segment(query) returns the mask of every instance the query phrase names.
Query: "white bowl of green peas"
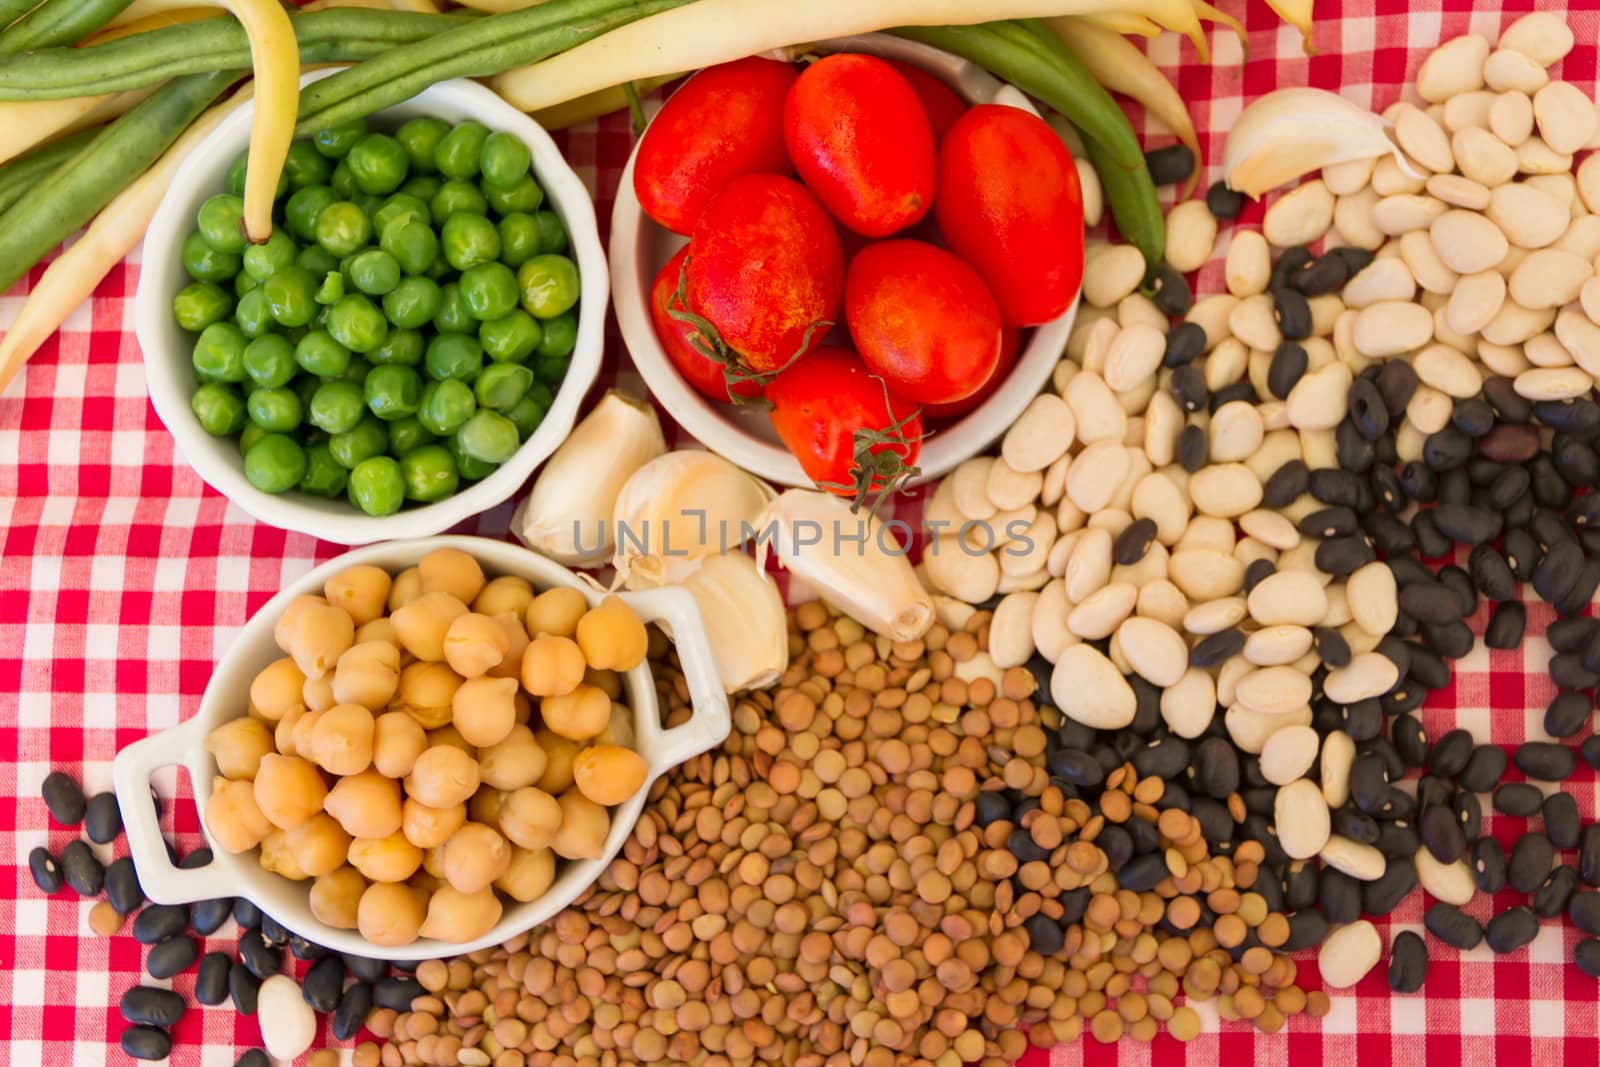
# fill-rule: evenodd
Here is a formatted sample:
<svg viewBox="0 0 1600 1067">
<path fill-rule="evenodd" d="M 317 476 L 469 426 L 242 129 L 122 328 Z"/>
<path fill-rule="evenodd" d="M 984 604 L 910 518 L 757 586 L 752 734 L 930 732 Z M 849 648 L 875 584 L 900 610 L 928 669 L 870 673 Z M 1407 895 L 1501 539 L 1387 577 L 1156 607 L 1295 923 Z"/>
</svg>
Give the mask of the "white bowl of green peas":
<svg viewBox="0 0 1600 1067">
<path fill-rule="evenodd" d="M 134 313 L 152 403 L 183 456 L 205 482 L 261 522 L 346 545 L 436 534 L 509 499 L 569 433 L 601 361 L 609 279 L 590 195 L 543 129 L 476 82 L 452 80 L 359 122 L 317 131 L 292 146 L 274 210 L 274 234 L 265 244 L 247 245 L 238 220 L 252 105 L 242 106 L 197 148 L 168 191 L 146 234 Z"/>
</svg>

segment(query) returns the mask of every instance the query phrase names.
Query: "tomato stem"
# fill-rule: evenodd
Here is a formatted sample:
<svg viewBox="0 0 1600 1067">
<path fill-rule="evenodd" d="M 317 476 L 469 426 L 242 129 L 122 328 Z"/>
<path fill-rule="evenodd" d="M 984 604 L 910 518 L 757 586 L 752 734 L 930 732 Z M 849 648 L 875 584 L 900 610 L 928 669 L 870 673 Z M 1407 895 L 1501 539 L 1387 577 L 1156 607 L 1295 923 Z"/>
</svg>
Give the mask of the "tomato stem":
<svg viewBox="0 0 1600 1067">
<path fill-rule="evenodd" d="M 876 517 L 886 499 L 904 489 L 905 483 L 920 473 L 920 467 L 906 464 L 903 453 L 908 455 L 914 443 L 906 436 L 905 427 L 920 415 L 921 407 L 915 407 L 901 419 L 895 419 L 887 383 L 880 375 L 870 375 L 879 382 L 884 393 L 885 407 L 892 421 L 882 429 L 860 428 L 854 432 L 850 482 L 819 482 L 817 487 L 851 494 L 851 512 L 858 511 L 871 495 L 872 501 L 868 513 L 870 517 Z M 881 479 L 881 484 L 875 492 L 873 487 Z M 884 446 L 881 451 L 874 451 L 879 446 Z"/>
<path fill-rule="evenodd" d="M 648 124 L 635 82 L 630 81 L 622 83 L 622 88 L 631 117 L 632 127 L 635 136 L 642 136 Z"/>
</svg>

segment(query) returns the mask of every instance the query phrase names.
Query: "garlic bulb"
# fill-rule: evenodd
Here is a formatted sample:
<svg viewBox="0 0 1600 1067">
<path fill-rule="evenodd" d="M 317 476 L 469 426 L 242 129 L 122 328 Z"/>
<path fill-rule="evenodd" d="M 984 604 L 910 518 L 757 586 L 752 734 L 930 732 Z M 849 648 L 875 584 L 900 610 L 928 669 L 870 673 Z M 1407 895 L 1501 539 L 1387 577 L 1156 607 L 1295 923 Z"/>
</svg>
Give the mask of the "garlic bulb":
<svg viewBox="0 0 1600 1067">
<path fill-rule="evenodd" d="M 727 692 L 768 687 L 776 683 L 788 667 L 788 642 L 786 609 L 777 587 L 746 554 L 736 553 L 707 556 L 688 564 L 676 584 L 690 593 L 697 603 L 720 678 Z"/>
<path fill-rule="evenodd" d="M 769 542 L 786 569 L 814 587 L 823 599 L 874 631 L 900 642 L 919 638 L 935 620 L 935 607 L 893 531 L 865 512 L 853 513 L 846 502 L 838 496 L 818 491 L 790 489 L 773 501 L 759 519 L 758 562 L 763 561 Z"/>
<path fill-rule="evenodd" d="M 613 558 L 618 582 L 652 584 L 670 579 L 665 572 L 672 560 L 691 559 L 738 550 L 748 536 L 753 536 L 757 517 L 774 496 L 770 487 L 716 454 L 695 449 L 668 452 L 641 466 L 620 489 L 613 512 L 613 533 L 617 544 Z"/>
<path fill-rule="evenodd" d="M 650 404 L 614 390 L 608 391 L 544 465 L 529 495 L 512 517 L 512 531 L 525 545 L 566 565 L 595 564 L 607 559 L 613 545 L 612 515 L 620 489 L 634 472 L 667 450 L 659 420 Z"/>
<path fill-rule="evenodd" d="M 1332 164 L 1392 154 L 1406 171 L 1414 174 L 1387 135 L 1383 119 L 1330 91 L 1307 87 L 1293 87 L 1271 91 L 1248 105 L 1230 128 L 1224 148 L 1223 177 L 1228 187 L 1254 197 Z"/>
</svg>

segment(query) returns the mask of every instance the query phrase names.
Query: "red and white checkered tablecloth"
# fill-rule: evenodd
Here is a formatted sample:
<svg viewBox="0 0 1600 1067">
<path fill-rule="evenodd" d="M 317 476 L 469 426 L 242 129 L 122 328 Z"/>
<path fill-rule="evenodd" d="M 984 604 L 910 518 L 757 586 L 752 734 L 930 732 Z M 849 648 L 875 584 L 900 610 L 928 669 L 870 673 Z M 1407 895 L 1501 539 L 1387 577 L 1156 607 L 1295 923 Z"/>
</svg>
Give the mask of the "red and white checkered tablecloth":
<svg viewBox="0 0 1600 1067">
<path fill-rule="evenodd" d="M 143 948 L 127 937 L 99 938 L 86 927 L 87 906 L 65 892 L 43 900 L 27 874 L 26 853 L 40 843 L 58 852 L 70 834 L 50 824 L 39 797 L 39 783 L 53 767 L 78 773 L 92 792 L 109 788 L 110 759 L 122 745 L 193 715 L 213 665 L 245 620 L 287 580 L 340 553 L 340 547 L 257 524 L 205 486 L 180 460 L 148 401 L 130 318 L 138 255 L 108 278 L 0 399 L 0 1064 L 86 1067 L 122 1062 L 117 998 L 142 975 Z M 1421 994 L 1390 997 L 1379 967 L 1354 990 L 1333 995 L 1333 1013 L 1320 1023 L 1300 1018 L 1275 1037 L 1216 1021 L 1186 1049 L 1163 1035 L 1154 1045 L 1080 1046 L 1027 1057 L 1029 1066 L 1101 1065 L 1362 1062 L 1520 1065 L 1600 1062 L 1600 987 L 1570 966 L 1574 930 L 1548 922 L 1530 947 L 1498 960 L 1485 947 L 1460 955 L 1428 939 L 1435 958 Z M 1467 0 L 1317 0 L 1316 56 L 1303 56 L 1298 37 L 1258 0 L 1228 0 L 1249 29 L 1248 63 L 1231 33 L 1213 33 L 1215 63 L 1199 65 L 1191 46 L 1167 34 L 1149 47 L 1191 107 L 1208 162 L 1219 160 L 1226 131 L 1246 100 L 1279 85 L 1310 83 L 1379 109 L 1394 101 L 1429 49 L 1470 29 L 1491 35 L 1526 9 L 1567 7 L 1579 43 L 1560 74 L 1592 89 L 1600 37 L 1600 2 L 1474 4 Z M 1542 639 L 1516 652 L 1474 651 L 1422 713 L 1432 737 L 1457 724 L 1507 746 L 1540 733 L 1541 712 L 1552 693 Z M 256 1023 L 225 1008 L 191 1009 L 176 1030 L 176 1067 L 224 1067 L 260 1039 Z M 603 230 L 632 138 L 625 117 L 617 115 L 559 137 L 572 163 L 595 190 Z M 161 782 L 167 829 L 185 852 L 201 842 L 187 788 L 172 770 Z M 1425 901 L 1418 892 L 1382 924 L 1386 935 L 1420 926 Z M 616 333 L 598 389 L 633 378 Z M 461 531 L 506 536 L 511 504 L 464 524 Z M 1596 817 L 1596 782 L 1586 768 L 1569 784 L 1586 819 Z M 0 327 L 12 320 L 38 270 L 0 298 Z M 1518 825 L 1490 816 L 1485 824 L 1508 844 Z M 1530 632 L 1541 633 L 1549 610 L 1535 607 Z M 1202 277 L 1207 290 L 1220 286 L 1220 262 Z M 1314 960 L 1302 964 L 1303 981 L 1315 985 Z M 187 996 L 193 970 L 174 981 Z M 1487 900 L 1468 909 L 1484 919 Z M 1150 128 L 1151 144 L 1171 139 Z M 1243 221 L 1259 223 L 1258 206 Z"/>
</svg>

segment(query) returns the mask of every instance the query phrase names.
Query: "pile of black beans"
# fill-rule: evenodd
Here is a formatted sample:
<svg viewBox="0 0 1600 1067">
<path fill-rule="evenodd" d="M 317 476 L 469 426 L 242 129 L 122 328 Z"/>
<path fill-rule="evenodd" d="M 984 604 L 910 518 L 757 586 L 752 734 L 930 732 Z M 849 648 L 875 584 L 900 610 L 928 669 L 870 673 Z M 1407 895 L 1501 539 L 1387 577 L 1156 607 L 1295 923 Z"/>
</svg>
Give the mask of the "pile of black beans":
<svg viewBox="0 0 1600 1067">
<path fill-rule="evenodd" d="M 338 1041 L 355 1037 L 373 1006 L 408 1011 L 411 1000 L 425 991 L 408 973 L 415 966 L 333 952 L 294 933 L 242 897 L 169 905 L 147 903 L 131 857 L 122 857 L 104 866 L 83 840 L 73 840 L 56 857 L 41 845 L 30 852 L 28 867 L 39 890 L 51 895 L 66 887 L 87 900 L 103 894 L 120 916 L 132 915 L 131 937 L 148 948 L 144 968 L 151 979 L 168 980 L 195 966 L 194 999 L 203 1006 L 218 1006 L 230 1000 L 238 1013 L 255 1014 L 261 981 L 283 971 L 285 948 L 293 959 L 311 964 L 299 978 L 304 999 L 317 1012 L 330 1015 L 329 1032 Z M 127 1025 L 119 1040 L 124 1051 L 135 1060 L 166 1060 L 172 1049 L 170 1030 L 183 1016 L 187 1007 L 180 993 L 156 986 L 137 985 L 124 992 L 119 1007 Z M 123 825 L 115 796 L 108 792 L 87 799 L 79 783 L 60 770 L 46 777 L 41 791 L 53 821 L 70 828 L 82 824 L 89 839 L 99 845 L 114 843 Z M 239 929 L 235 957 L 224 951 L 201 952 L 201 940 L 217 934 L 231 918 Z M 168 844 L 177 866 L 188 869 L 204 867 L 212 861 L 211 849 L 202 846 L 179 859 Z M 252 1048 L 240 1056 L 236 1067 L 267 1067 L 266 1052 Z"/>
</svg>

